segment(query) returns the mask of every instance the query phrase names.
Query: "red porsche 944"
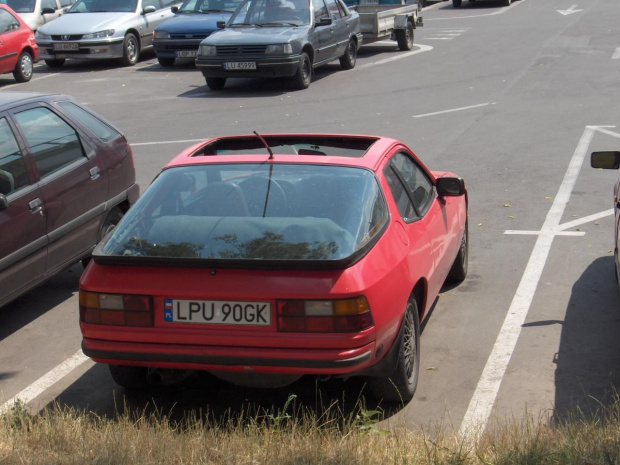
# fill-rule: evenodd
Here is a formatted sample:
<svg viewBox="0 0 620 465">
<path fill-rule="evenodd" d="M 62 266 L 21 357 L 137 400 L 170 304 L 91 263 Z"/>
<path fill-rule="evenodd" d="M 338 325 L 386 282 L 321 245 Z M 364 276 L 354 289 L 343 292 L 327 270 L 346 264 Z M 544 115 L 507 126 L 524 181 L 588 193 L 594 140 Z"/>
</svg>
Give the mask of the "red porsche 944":
<svg viewBox="0 0 620 465">
<path fill-rule="evenodd" d="M 80 283 L 80 318 L 84 353 L 99 363 L 108 364 L 114 381 L 128 389 L 140 389 L 188 370 L 206 370 L 227 381 L 246 386 L 283 386 L 305 375 L 366 376 L 373 395 L 386 401 L 408 401 L 414 394 L 418 381 L 420 323 L 427 315 L 445 280 L 463 281 L 468 267 L 467 196 L 464 181 L 452 173 L 429 171 L 409 148 L 397 140 L 372 136 L 325 134 L 257 134 L 214 138 L 186 149 L 169 163 L 113 231 L 97 247 Z"/>
</svg>

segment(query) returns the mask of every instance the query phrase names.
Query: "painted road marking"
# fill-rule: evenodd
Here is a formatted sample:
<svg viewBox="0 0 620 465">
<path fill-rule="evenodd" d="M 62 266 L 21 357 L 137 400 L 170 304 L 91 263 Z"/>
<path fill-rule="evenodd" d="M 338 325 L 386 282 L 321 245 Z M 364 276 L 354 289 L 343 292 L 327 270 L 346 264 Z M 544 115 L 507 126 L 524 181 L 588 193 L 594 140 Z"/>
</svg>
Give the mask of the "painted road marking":
<svg viewBox="0 0 620 465">
<path fill-rule="evenodd" d="M 603 129 L 610 126 L 587 126 L 584 131 L 571 160 L 561 185 L 542 227 L 531 255 L 494 346 L 485 366 L 460 427 L 460 433 L 474 439 L 482 434 L 490 417 L 500 386 L 515 347 L 535 293 L 554 238 L 561 229 L 560 222 L 571 195 L 594 134 L 598 131 L 620 138 L 620 134 Z M 569 227 L 575 222 L 570 222 L 563 225 L 564 228 Z"/>
<path fill-rule="evenodd" d="M 579 12 L 584 11 L 581 9 L 577 10 L 577 5 L 572 5 L 569 9 L 565 10 L 555 10 L 557 11 L 563 15 L 568 15 Z"/>
<path fill-rule="evenodd" d="M 615 50 L 614 54 L 612 55 L 612 59 L 620 59 L 620 47 L 617 47 Z"/>
<path fill-rule="evenodd" d="M 5 413 L 18 401 L 26 403 L 30 402 L 74 370 L 90 359 L 80 350 L 72 356 L 60 364 L 26 388 L 0 406 L 0 414 Z"/>
<path fill-rule="evenodd" d="M 468 110 L 483 107 L 490 105 L 495 105 L 497 102 L 488 102 L 486 103 L 478 104 L 469 106 L 451 109 L 444 110 L 435 112 L 416 115 L 411 116 L 414 118 L 419 118 L 438 115 L 455 112 Z"/>
<path fill-rule="evenodd" d="M 413 44 L 419 49 L 406 52 L 399 53 L 398 55 L 371 63 L 368 63 L 360 66 L 356 66 L 355 69 L 365 69 L 398 60 L 411 57 L 411 56 L 422 53 L 427 52 L 433 49 L 432 46 L 417 44 Z"/>
</svg>

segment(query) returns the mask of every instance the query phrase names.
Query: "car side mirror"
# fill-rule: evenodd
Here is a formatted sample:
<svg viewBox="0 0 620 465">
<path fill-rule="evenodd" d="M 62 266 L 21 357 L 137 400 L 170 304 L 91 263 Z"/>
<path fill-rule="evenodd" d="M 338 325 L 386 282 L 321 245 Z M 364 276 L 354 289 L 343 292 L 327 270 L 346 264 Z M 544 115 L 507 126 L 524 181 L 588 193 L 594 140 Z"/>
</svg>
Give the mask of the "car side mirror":
<svg viewBox="0 0 620 465">
<path fill-rule="evenodd" d="M 465 194 L 465 184 L 463 179 L 459 177 L 441 177 L 436 180 L 436 184 L 437 192 L 440 197 L 452 197 L 461 196 Z"/>
<path fill-rule="evenodd" d="M 224 29 L 226 25 L 226 22 L 224 21 L 217 21 L 216 23 L 216 27 L 220 29 Z"/>
<path fill-rule="evenodd" d="M 329 17 L 322 17 L 316 22 L 316 26 L 328 26 L 332 24 L 332 19 Z"/>
<path fill-rule="evenodd" d="M 598 152 L 592 152 L 591 157 L 591 165 L 593 168 L 610 169 L 616 169 L 620 168 L 620 151 L 600 151 Z"/>
<path fill-rule="evenodd" d="M 178 5 L 176 5 L 171 7 L 171 12 L 175 14 L 179 11 L 179 9 Z"/>
<path fill-rule="evenodd" d="M 43 9 L 42 7 L 41 13 L 42 15 L 47 14 L 53 14 L 55 13 L 55 9 L 48 7 L 44 7 Z"/>
<path fill-rule="evenodd" d="M 154 13 L 156 10 L 155 6 L 151 5 L 150 5 L 143 8 L 143 13 L 141 14 L 145 14 Z"/>
<path fill-rule="evenodd" d="M 5 195 L 4 194 L 0 194 L 0 211 L 2 211 L 8 209 L 9 203 L 8 205 L 8 201 Z"/>
</svg>

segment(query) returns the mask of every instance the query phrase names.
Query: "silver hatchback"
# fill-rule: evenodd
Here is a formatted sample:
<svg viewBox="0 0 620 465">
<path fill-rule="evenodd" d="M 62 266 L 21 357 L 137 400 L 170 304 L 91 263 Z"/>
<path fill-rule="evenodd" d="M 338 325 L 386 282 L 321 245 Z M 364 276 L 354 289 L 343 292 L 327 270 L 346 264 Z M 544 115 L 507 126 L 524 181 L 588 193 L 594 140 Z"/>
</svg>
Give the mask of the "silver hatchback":
<svg viewBox="0 0 620 465">
<path fill-rule="evenodd" d="M 67 59 L 101 59 L 118 58 L 124 66 L 132 66 L 137 62 L 141 52 L 152 47 L 152 34 L 155 27 L 165 20 L 173 16 L 171 9 L 173 5 L 180 4 L 180 0 L 78 0 L 65 15 L 39 28 L 36 34 L 36 39 L 40 52 L 40 56 L 49 67 L 61 67 Z"/>
</svg>

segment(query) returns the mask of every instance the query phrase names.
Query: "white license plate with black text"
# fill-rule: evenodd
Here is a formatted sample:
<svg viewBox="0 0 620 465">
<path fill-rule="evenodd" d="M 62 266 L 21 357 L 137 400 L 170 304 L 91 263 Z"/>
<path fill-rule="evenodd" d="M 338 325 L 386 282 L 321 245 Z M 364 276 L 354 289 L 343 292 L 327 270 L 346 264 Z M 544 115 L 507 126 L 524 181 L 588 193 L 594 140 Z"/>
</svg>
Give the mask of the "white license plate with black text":
<svg viewBox="0 0 620 465">
<path fill-rule="evenodd" d="M 77 43 L 53 43 L 52 46 L 54 51 L 74 51 L 79 50 L 79 44 Z"/>
<path fill-rule="evenodd" d="M 197 51 L 177 51 L 176 54 L 177 58 L 195 58 L 197 55 Z"/>
<path fill-rule="evenodd" d="M 257 69 L 256 62 L 225 62 L 224 65 L 224 69 L 227 70 L 255 70 Z"/>
<path fill-rule="evenodd" d="M 271 325 L 271 305 L 267 302 L 247 302 L 225 301 L 201 301 L 168 299 L 164 299 L 164 322 L 216 324 L 241 325 L 266 326 Z"/>
</svg>

